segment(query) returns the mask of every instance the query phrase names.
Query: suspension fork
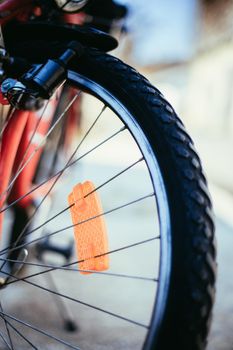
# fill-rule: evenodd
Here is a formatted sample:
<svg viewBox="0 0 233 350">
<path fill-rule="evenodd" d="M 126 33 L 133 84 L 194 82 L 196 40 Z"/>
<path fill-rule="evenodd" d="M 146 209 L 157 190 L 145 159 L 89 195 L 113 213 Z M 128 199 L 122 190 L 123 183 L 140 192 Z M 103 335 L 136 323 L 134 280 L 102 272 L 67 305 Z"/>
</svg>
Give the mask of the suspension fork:
<svg viewBox="0 0 233 350">
<path fill-rule="evenodd" d="M 43 149 L 42 144 L 36 153 L 35 151 L 48 131 L 57 106 L 58 101 L 56 97 L 51 99 L 45 108 L 35 112 L 21 111 L 16 110 L 8 122 L 8 124 L 3 134 L 0 153 L 0 194 L 6 194 L 0 196 L 0 211 L 6 204 L 7 196 L 9 203 L 14 201 L 21 197 L 30 191 L 32 187 L 33 181 Z M 34 194 L 30 194 L 17 203 L 20 207 L 25 208 L 29 206 L 34 198 Z M 5 193 L 12 179 L 19 173 L 19 174 L 15 180 L 9 194 Z M 3 211 L 0 215 L 0 232 L 1 232 L 4 213 Z M 22 172 L 19 170 L 23 168 Z"/>
<path fill-rule="evenodd" d="M 11 202 L 19 199 L 31 190 L 32 184 L 40 158 L 42 150 L 42 146 L 41 142 L 46 134 L 52 121 L 58 102 L 55 98 L 51 97 L 53 93 L 66 78 L 66 65 L 74 58 L 82 53 L 80 44 L 75 42 L 71 42 L 66 50 L 58 60 L 49 60 L 46 64 L 39 67 L 33 68 L 27 73 L 24 76 L 23 82 L 26 86 L 20 83 L 22 95 L 20 100 L 17 94 L 15 98 L 16 106 L 24 110 L 28 99 L 24 100 L 23 92 L 27 90 L 28 85 L 31 90 L 35 89 L 36 95 L 31 100 L 37 102 L 37 95 L 43 99 L 50 99 L 46 108 L 43 112 L 41 110 L 28 112 L 18 111 L 14 112 L 13 116 L 4 132 L 1 150 L 0 167 L 0 193 L 5 193 L 13 175 L 14 183 L 10 191 L 10 195 L 8 199 Z M 6 79 L 2 84 L 2 91 L 10 86 L 10 92 L 18 82 L 11 79 Z M 31 203 L 33 196 L 29 195 L 23 198 L 18 204 L 25 209 Z M 0 208 L 2 208 L 6 200 L 6 195 L 2 195 L 0 202 Z M 0 226 L 2 223 L 4 214 L 0 215 Z M 44 114 L 38 124 L 38 117 L 40 118 L 42 112 Z M 21 106 L 17 101 L 24 101 Z"/>
<path fill-rule="evenodd" d="M 10 181 L 17 151 L 22 137 L 23 132 L 29 116 L 29 112 L 25 111 L 14 111 L 13 115 L 8 122 L 7 126 L 3 133 L 0 151 L 0 208 L 2 209 L 6 200 L 7 195 L 6 191 Z M 0 231 L 1 233 L 4 213 L 2 212 L 0 215 Z"/>
</svg>

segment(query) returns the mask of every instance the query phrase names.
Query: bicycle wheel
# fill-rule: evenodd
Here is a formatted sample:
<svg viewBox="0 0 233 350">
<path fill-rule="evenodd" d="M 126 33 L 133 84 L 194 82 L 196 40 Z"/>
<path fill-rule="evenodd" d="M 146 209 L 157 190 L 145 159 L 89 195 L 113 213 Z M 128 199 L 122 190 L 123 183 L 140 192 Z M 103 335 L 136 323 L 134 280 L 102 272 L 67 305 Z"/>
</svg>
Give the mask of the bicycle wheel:
<svg viewBox="0 0 233 350">
<path fill-rule="evenodd" d="M 33 215 L 33 227 L 27 233 L 27 242 L 16 244 L 21 248 L 34 245 L 40 260 L 39 264 L 31 252 L 32 262 L 27 261 L 28 271 L 23 276 L 9 281 L 5 289 L 6 310 L 0 312 L 8 324 L 13 344 L 15 341 L 15 329 L 19 332 L 18 347 L 24 349 L 29 345 L 40 349 L 41 340 L 37 334 L 44 333 L 50 341 L 42 344 L 45 349 L 53 341 L 60 343 L 60 348 L 89 349 L 168 349 L 174 343 L 178 349 L 205 349 L 214 295 L 215 265 L 214 226 L 211 213 L 211 205 L 201 165 L 191 140 L 173 109 L 160 92 L 134 70 L 114 57 L 90 49 L 70 69 L 67 83 L 77 90 L 76 98 L 82 92 L 86 113 L 83 112 L 83 121 L 86 120 L 86 129 L 71 156 L 59 172 L 55 171 L 56 184 L 45 195 Z M 109 256 L 110 269 L 106 272 L 95 272 L 88 275 L 78 274 L 77 264 L 78 256 L 70 262 L 59 264 L 57 256 L 51 261 L 51 256 L 45 256 L 45 252 L 59 251 L 58 245 L 64 248 L 61 254 L 70 252 L 63 240 L 69 241 L 74 229 L 65 199 L 77 184 L 89 179 L 97 186 L 91 192 L 99 192 L 104 211 L 87 219 L 94 222 L 97 217 L 105 217 L 109 246 L 103 254 Z M 71 335 L 60 330 L 57 310 L 51 302 L 51 295 L 54 296 L 61 318 L 69 319 L 67 307 L 71 307 L 79 330 Z M 7 302 L 7 296 L 16 291 L 20 280 L 24 297 L 16 307 L 15 302 Z M 41 221 L 36 219 L 48 199 L 51 204 L 45 219 Z M 49 177 L 46 171 L 45 176 L 41 175 L 36 188 L 45 182 Z M 45 283 L 36 279 L 49 274 L 54 276 Z M 53 237 L 52 249 L 44 240 Z M 60 207 L 52 207 L 58 203 Z M 42 235 L 37 235 L 42 230 Z"/>
</svg>

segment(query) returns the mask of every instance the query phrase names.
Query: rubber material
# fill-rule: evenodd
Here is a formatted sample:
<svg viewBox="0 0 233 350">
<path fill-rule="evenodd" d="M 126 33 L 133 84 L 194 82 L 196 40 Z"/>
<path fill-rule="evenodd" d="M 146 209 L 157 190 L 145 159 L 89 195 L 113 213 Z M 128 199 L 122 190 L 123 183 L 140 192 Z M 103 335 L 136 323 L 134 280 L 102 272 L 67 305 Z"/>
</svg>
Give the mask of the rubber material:
<svg viewBox="0 0 233 350">
<path fill-rule="evenodd" d="M 169 204 L 171 222 L 172 266 L 168 298 L 160 329 L 155 329 L 152 316 L 150 331 L 145 344 L 145 349 L 165 350 L 175 346 L 180 350 L 201 350 L 205 348 L 210 323 L 215 291 L 215 285 L 216 255 L 212 209 L 207 187 L 200 160 L 196 152 L 192 141 L 174 110 L 161 93 L 133 69 L 111 56 L 90 49 L 76 62 L 69 68 L 95 82 L 111 93 L 135 118 L 150 143 L 158 162 L 166 189 Z"/>
<path fill-rule="evenodd" d="M 200 350 L 205 348 L 210 322 L 215 292 L 216 254 L 212 208 L 206 181 L 200 160 L 196 152 L 192 141 L 174 110 L 161 93 L 144 78 L 133 69 L 115 58 L 90 49 L 78 62 L 70 68 L 93 80 L 112 93 L 135 117 L 149 141 L 153 149 L 159 163 L 168 196 L 172 228 L 172 268 L 169 293 L 165 312 L 159 333 L 156 339 L 152 320 L 151 331 L 144 347 L 150 349 L 163 350 L 168 349 L 175 344 L 177 349 L 184 350 Z"/>
</svg>

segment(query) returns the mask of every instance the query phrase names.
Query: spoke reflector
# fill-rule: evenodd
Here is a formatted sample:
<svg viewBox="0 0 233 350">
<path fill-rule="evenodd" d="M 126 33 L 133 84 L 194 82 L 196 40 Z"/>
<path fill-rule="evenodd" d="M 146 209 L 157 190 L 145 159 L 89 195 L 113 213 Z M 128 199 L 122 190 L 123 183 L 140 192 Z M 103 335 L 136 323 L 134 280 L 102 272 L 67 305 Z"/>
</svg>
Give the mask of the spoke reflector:
<svg viewBox="0 0 233 350">
<path fill-rule="evenodd" d="M 79 264 L 79 269 L 84 270 L 103 271 L 109 269 L 109 256 L 104 254 L 109 251 L 108 244 L 107 230 L 103 214 L 101 202 L 94 185 L 91 181 L 87 181 L 82 184 L 81 183 L 76 185 L 71 193 L 68 197 L 73 224 L 76 225 L 74 228 L 74 234 L 75 238 L 76 250 L 78 256 L 78 260 L 82 260 Z M 92 272 L 79 272 L 82 274 L 89 274 Z M 95 219 L 87 221 L 88 219 L 94 217 Z M 84 223 L 77 225 L 80 222 Z"/>
</svg>

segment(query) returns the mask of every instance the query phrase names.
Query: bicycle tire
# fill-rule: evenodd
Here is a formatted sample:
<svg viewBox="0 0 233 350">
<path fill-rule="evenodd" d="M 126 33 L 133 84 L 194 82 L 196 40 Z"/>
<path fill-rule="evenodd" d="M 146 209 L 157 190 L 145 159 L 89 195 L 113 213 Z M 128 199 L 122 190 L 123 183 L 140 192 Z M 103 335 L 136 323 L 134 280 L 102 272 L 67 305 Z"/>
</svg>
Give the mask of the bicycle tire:
<svg viewBox="0 0 233 350">
<path fill-rule="evenodd" d="M 169 204 L 172 230 L 171 236 L 172 251 L 171 274 L 168 298 L 166 302 L 166 309 L 160 327 L 159 335 L 148 337 L 146 345 L 154 349 L 167 349 L 174 343 L 178 349 L 203 349 L 206 345 L 206 338 L 208 333 L 214 297 L 214 289 L 216 266 L 215 259 L 216 253 L 212 207 L 202 166 L 191 139 L 188 135 L 181 120 L 177 116 L 173 108 L 159 91 L 133 69 L 115 58 L 92 51 L 74 66 L 77 71 L 104 87 L 123 103 L 132 114 L 148 139 L 158 162 L 164 181 Z"/>
<path fill-rule="evenodd" d="M 163 226 L 164 237 L 161 236 L 162 258 L 160 269 L 163 279 L 159 285 L 149 331 L 144 342 L 143 349 L 167 349 L 174 344 L 180 349 L 200 350 L 205 348 L 210 324 L 215 288 L 216 252 L 214 236 L 214 225 L 212 215 L 212 207 L 200 160 L 194 148 L 192 141 L 174 110 L 161 93 L 133 69 L 111 56 L 90 48 L 77 62 L 73 62 L 68 74 L 68 83 L 95 96 L 109 106 L 130 129 L 138 145 L 146 159 L 148 167 L 157 169 L 156 179 L 150 173 L 157 197 L 161 226 Z"/>
</svg>

